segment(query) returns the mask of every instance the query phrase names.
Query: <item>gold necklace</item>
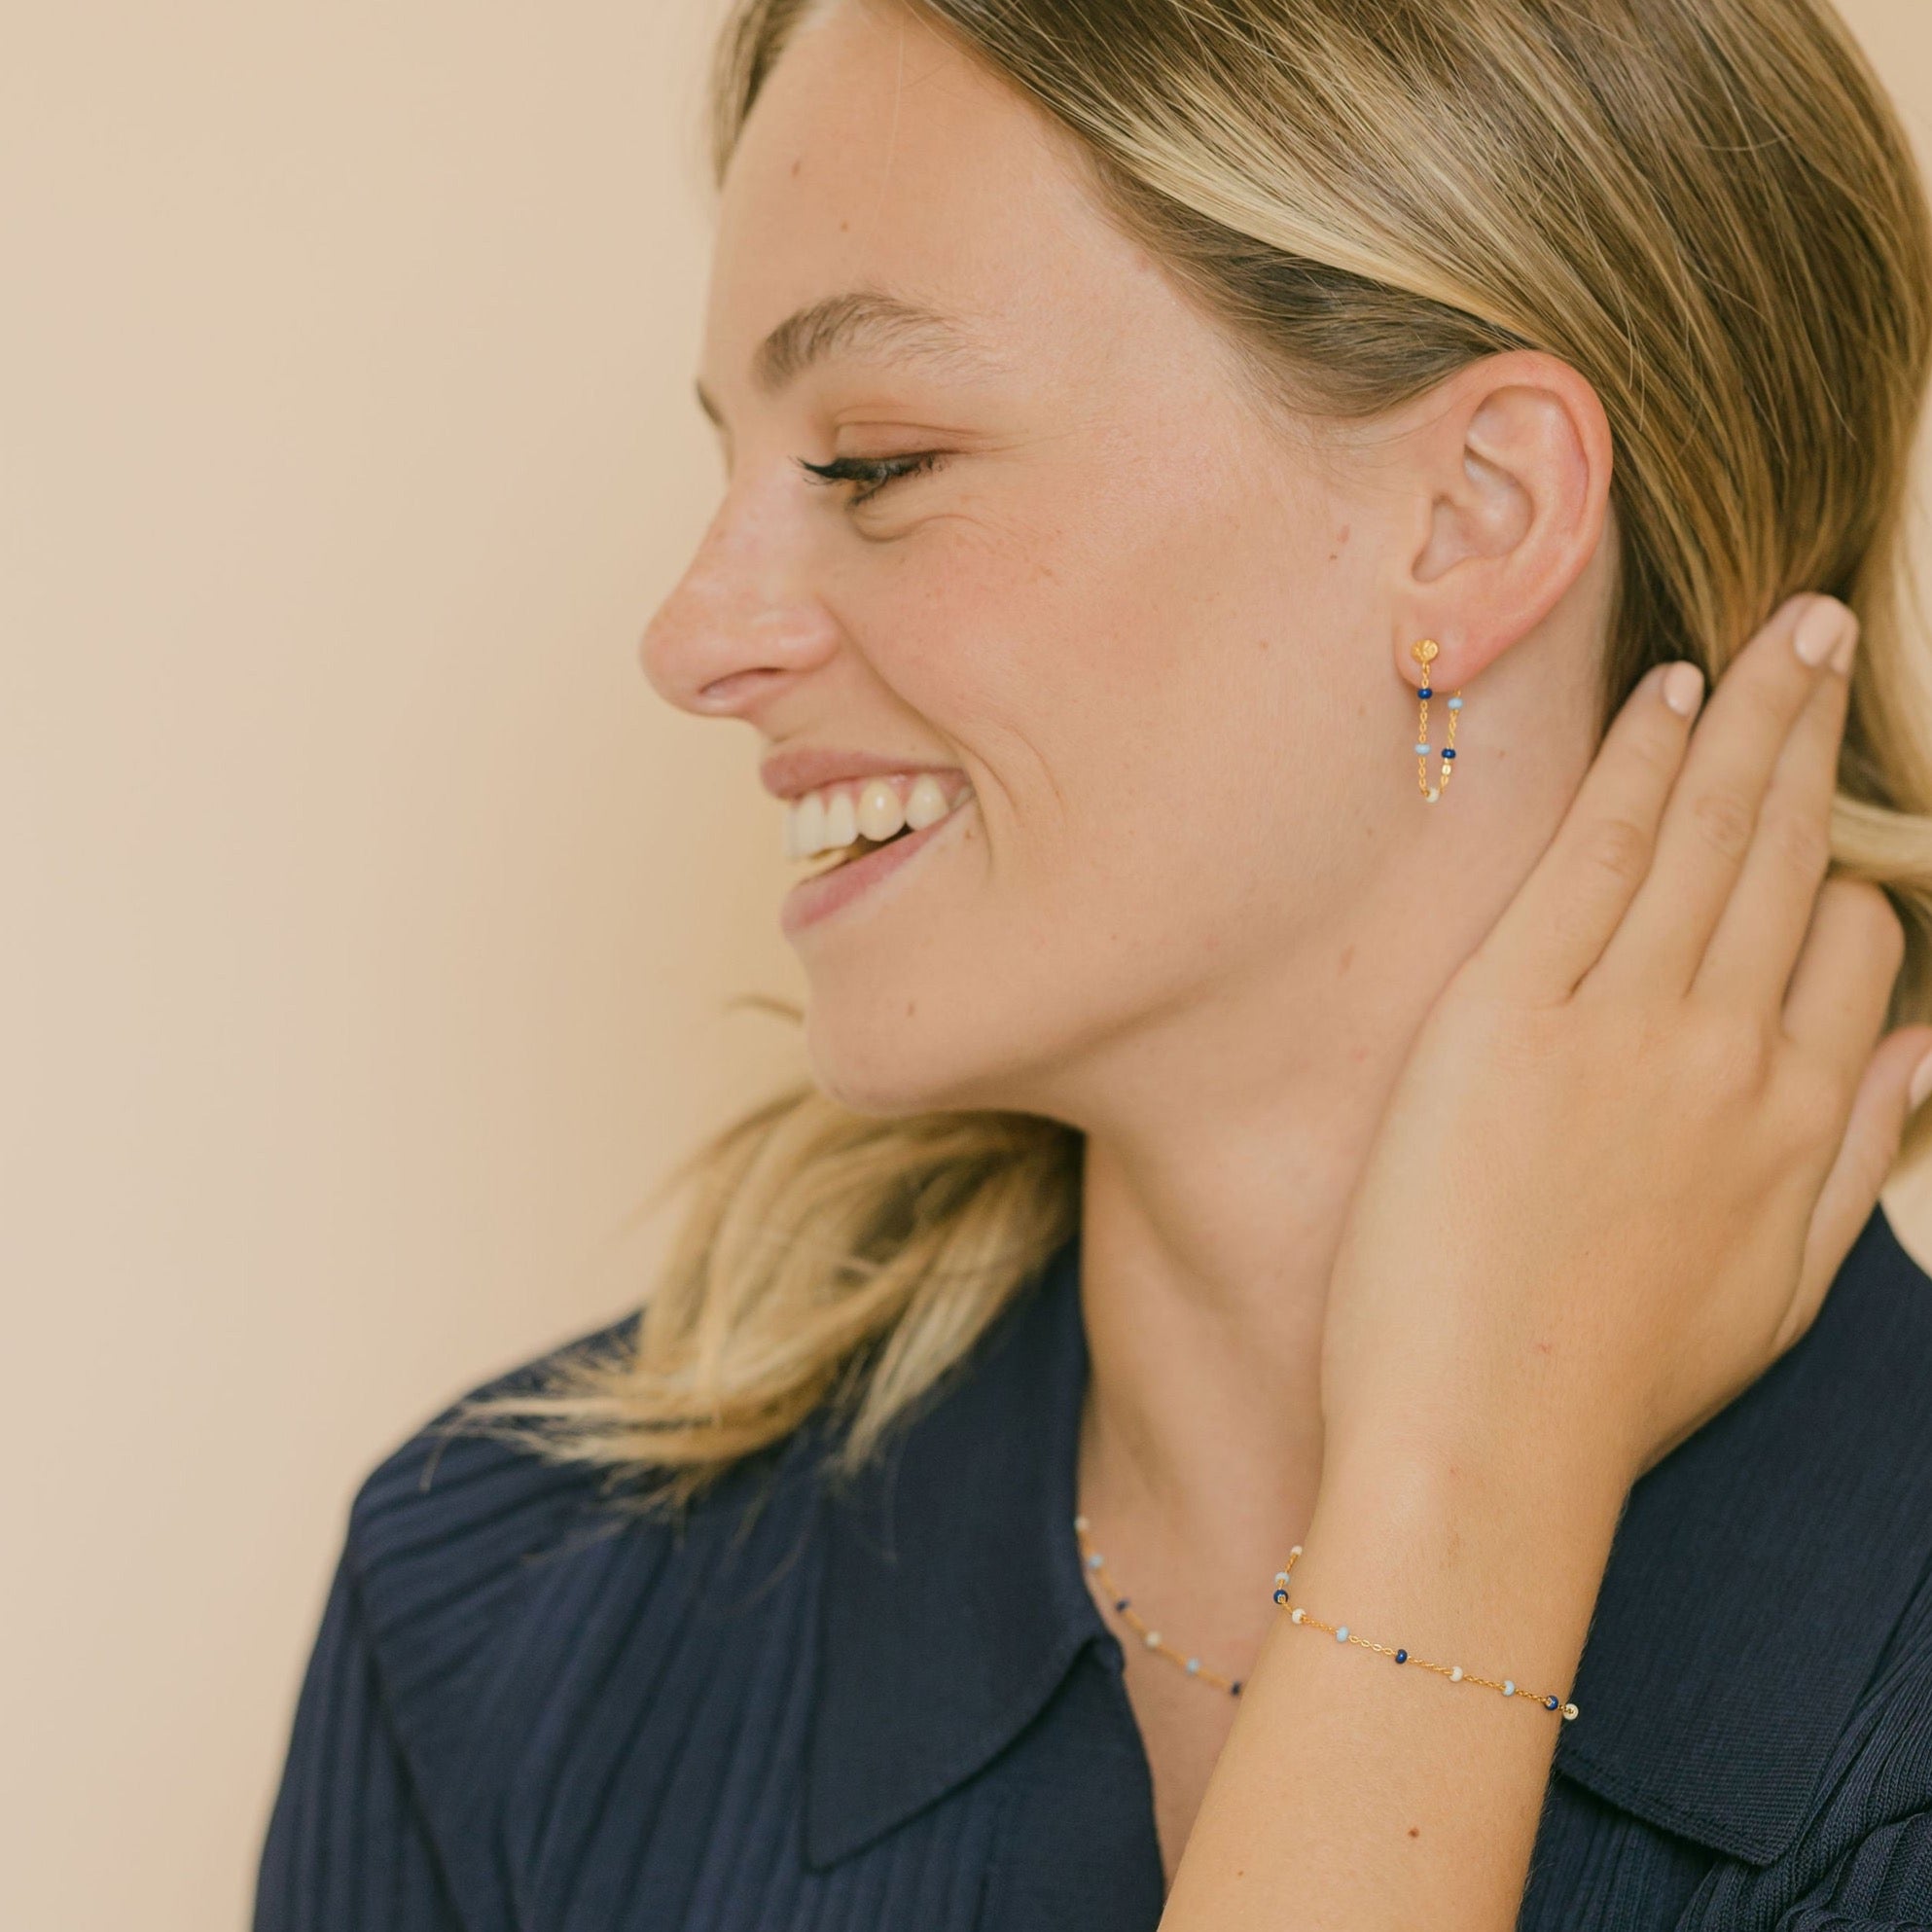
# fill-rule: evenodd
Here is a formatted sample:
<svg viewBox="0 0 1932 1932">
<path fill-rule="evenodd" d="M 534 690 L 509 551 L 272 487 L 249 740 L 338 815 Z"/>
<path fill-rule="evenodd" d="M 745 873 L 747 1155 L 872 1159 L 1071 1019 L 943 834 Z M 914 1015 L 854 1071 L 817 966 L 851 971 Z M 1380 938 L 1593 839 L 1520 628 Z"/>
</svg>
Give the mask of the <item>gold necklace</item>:
<svg viewBox="0 0 1932 1932">
<path fill-rule="evenodd" d="M 1166 1657 L 1187 1675 L 1237 1698 L 1240 1694 L 1243 1680 L 1227 1677 L 1204 1667 L 1199 1658 L 1184 1654 L 1166 1642 L 1160 1631 L 1150 1627 L 1132 1607 L 1130 1598 L 1119 1589 L 1105 1567 L 1101 1554 L 1089 1548 L 1089 1520 L 1084 1514 L 1074 1517 L 1074 1526 L 1085 1568 L 1098 1578 L 1115 1609 L 1138 1634 L 1143 1647 Z"/>
</svg>

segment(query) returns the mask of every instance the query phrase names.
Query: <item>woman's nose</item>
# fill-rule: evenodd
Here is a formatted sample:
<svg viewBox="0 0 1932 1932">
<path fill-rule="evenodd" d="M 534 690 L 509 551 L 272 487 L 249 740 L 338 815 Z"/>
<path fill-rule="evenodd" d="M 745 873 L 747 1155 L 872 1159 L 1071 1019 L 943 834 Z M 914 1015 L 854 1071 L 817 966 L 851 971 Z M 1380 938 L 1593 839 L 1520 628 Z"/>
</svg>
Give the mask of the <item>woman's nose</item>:
<svg viewBox="0 0 1932 1932">
<path fill-rule="evenodd" d="M 769 500 L 764 503 L 729 501 L 721 508 L 680 582 L 656 611 L 641 639 L 640 658 L 647 679 L 665 700 L 698 714 L 753 717 L 765 701 L 827 661 L 837 646 L 834 620 L 809 589 L 796 513 Z"/>
</svg>

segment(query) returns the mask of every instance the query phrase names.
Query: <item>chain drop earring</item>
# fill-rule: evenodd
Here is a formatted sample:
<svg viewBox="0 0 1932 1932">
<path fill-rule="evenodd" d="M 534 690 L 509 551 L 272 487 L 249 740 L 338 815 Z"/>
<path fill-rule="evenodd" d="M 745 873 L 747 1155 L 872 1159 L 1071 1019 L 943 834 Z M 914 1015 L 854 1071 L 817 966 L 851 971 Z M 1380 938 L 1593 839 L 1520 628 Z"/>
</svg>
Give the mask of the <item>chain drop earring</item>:
<svg viewBox="0 0 1932 1932">
<path fill-rule="evenodd" d="M 1448 698 L 1449 723 L 1438 782 L 1434 786 L 1429 783 L 1427 763 L 1430 752 L 1428 737 L 1429 701 L 1434 694 L 1430 682 L 1430 665 L 1439 653 L 1439 645 L 1433 639 L 1423 639 L 1413 646 L 1411 655 L 1422 668 L 1423 683 L 1418 692 L 1419 715 L 1415 745 L 1418 788 L 1425 803 L 1435 804 L 1447 790 L 1453 769 L 1456 724 L 1464 702 L 1460 689 Z"/>
</svg>

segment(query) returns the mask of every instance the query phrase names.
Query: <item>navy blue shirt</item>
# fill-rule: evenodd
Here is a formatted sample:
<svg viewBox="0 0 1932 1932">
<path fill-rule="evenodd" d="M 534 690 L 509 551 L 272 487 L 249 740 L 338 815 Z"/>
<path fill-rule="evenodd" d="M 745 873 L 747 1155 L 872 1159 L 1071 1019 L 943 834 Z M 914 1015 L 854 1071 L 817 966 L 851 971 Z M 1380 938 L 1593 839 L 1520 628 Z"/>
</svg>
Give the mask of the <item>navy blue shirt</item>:
<svg viewBox="0 0 1932 1932">
<path fill-rule="evenodd" d="M 1076 1234 L 1025 1287 L 855 1485 L 835 1488 L 819 1470 L 821 1419 L 739 1466 L 678 1526 L 614 1511 L 602 1477 L 496 1442 L 425 1429 L 380 1465 L 360 1490 L 304 1689 L 261 1863 L 255 1932 L 1153 1932 L 1164 1896 L 1148 1765 L 1122 1677 L 1125 1653 L 1088 1593 L 1074 1534 L 1077 1425 L 1088 1368 Z M 1574 1693 L 1584 1715 L 1561 1730 L 1520 1923 L 1528 1932 L 1847 1932 L 1932 1925 L 1932 1285 L 1876 1208 L 1812 1330 L 1757 1383 L 1638 1482 L 1620 1524 Z"/>
</svg>

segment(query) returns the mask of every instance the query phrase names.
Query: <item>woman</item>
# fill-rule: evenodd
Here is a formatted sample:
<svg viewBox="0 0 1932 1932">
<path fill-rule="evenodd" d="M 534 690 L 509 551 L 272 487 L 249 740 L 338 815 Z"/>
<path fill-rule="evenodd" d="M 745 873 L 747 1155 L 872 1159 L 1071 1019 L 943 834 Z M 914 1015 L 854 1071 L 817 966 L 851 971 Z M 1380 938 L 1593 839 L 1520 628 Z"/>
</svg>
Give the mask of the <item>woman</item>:
<svg viewBox="0 0 1932 1932">
<path fill-rule="evenodd" d="M 721 44 L 717 154 L 724 194 L 699 387 L 730 465 L 723 505 L 643 645 L 650 680 L 674 704 L 751 725 L 808 877 L 786 899 L 815 1078 L 707 1149 L 691 1216 L 642 1316 L 479 1395 L 389 1458 L 358 1498 L 265 1850 L 258 1926 L 767 1928 L 1810 1928 L 1923 1924 L 1932 1910 L 1932 1287 L 1878 1203 L 1932 1041 L 1932 782 L 1891 586 L 1928 347 L 1928 217 L 1897 125 L 1838 24 L 1813 0 L 745 0 Z"/>
</svg>

